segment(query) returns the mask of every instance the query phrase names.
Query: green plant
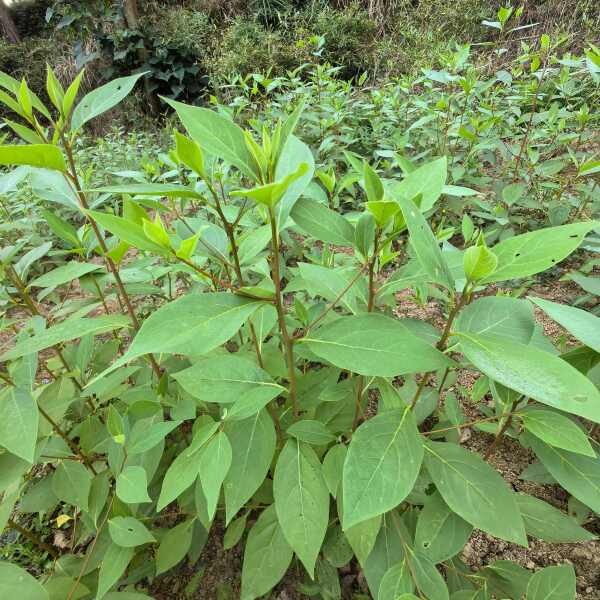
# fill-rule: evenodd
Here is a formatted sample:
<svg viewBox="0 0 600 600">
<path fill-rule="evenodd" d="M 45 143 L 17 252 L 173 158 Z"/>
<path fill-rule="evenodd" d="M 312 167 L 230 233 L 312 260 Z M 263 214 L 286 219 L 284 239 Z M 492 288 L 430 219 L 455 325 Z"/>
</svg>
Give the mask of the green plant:
<svg viewBox="0 0 600 600">
<path fill-rule="evenodd" d="M 496 244 L 463 218 L 464 250 L 441 243 L 447 231 L 428 225 L 437 215 L 448 177 L 448 159 L 431 157 L 417 166 L 405 160 L 403 177 L 384 177 L 377 165 L 346 152 L 354 173 L 344 185 L 329 168 L 316 173 L 328 195 L 314 197 L 315 156 L 296 134 L 306 106 L 302 101 L 246 131 L 232 121 L 223 106 L 218 112 L 169 100 L 188 135 L 176 131 L 166 173 L 137 171 L 133 181 L 91 188 L 92 175 L 78 170 L 74 148 L 83 126 L 127 96 L 140 75 L 115 80 L 76 100 L 81 75 L 65 91 L 49 69 L 47 90 L 54 109 L 50 110 L 22 83 L 1 74 L 2 100 L 23 122 L 13 129 L 27 143 L 0 146 L 0 162 L 41 176 L 65 210 L 43 213 L 54 235 L 46 245 L 26 251 L 20 242 L 2 249 L 2 283 L 16 335 L 1 355 L 0 432 L 2 485 L 1 525 L 23 527 L 8 515 L 40 512 L 72 525 L 72 545 L 59 552 L 43 583 L 12 563 L 0 563 L 0 590 L 36 599 L 147 598 L 148 582 L 187 559 L 197 561 L 216 518 L 226 521 L 225 546 L 234 547 L 246 533 L 241 598 L 250 600 L 271 592 L 296 557 L 307 573 L 303 591 L 326 598 L 341 598 L 337 569 L 357 560 L 376 600 L 426 598 L 575 598 L 575 572 L 570 565 L 548 567 L 533 574 L 510 561 L 473 572 L 457 557 L 474 529 L 526 547 L 529 536 L 552 542 L 580 542 L 595 537 L 572 518 L 536 497 L 515 493 L 486 460 L 508 435 L 535 453 L 547 478 L 552 478 L 591 512 L 599 512 L 597 443 L 592 430 L 600 420 L 598 317 L 587 311 L 541 299 L 492 294 L 490 286 L 541 274 L 573 253 L 600 224 L 591 219 L 507 237 Z M 395 293 L 409 287 L 437 297 L 445 310 L 440 328 L 418 319 L 394 319 Z M 478 373 L 493 402 L 479 402 L 477 418 L 468 418 L 448 388 L 464 367 Z M 557 357 L 534 326 L 533 305 L 537 305 L 583 344 Z M 494 435 L 483 457 L 459 443 L 465 428 L 478 428 Z M 351 214 L 336 210 L 344 186 L 360 186 Z M 87 297 L 70 299 L 66 288 L 78 280 Z M 58 238 L 69 252 L 48 255 Z"/>
</svg>

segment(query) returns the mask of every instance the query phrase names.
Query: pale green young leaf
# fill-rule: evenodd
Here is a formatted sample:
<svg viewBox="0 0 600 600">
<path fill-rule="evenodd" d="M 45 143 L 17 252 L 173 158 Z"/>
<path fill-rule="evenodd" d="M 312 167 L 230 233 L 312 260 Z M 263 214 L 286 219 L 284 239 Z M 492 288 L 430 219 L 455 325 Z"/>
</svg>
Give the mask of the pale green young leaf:
<svg viewBox="0 0 600 600">
<path fill-rule="evenodd" d="M 247 512 L 240 517 L 232 521 L 226 529 L 223 539 L 223 549 L 228 550 L 236 546 L 242 537 L 245 531 L 248 516 Z"/>
<path fill-rule="evenodd" d="M 538 408 L 528 408 L 519 414 L 525 429 L 549 445 L 596 458 L 596 454 L 582 429 L 567 417 L 557 412 Z"/>
<path fill-rule="evenodd" d="M 29 144 L 44 144 L 45 140 L 41 137 L 33 130 L 19 123 L 10 120 L 5 118 L 4 123 L 14 131 L 16 135 Z"/>
<path fill-rule="evenodd" d="M 157 541 L 144 524 L 140 521 L 132 517 L 126 517 L 118 516 L 108 520 L 108 526 L 111 539 L 116 544 L 123 547 L 134 547 L 148 543 L 153 543 Z"/>
<path fill-rule="evenodd" d="M 58 499 L 77 507 L 84 511 L 88 511 L 88 502 L 92 479 L 91 473 L 83 464 L 69 460 L 63 460 L 57 467 L 52 476 L 52 490 Z"/>
<path fill-rule="evenodd" d="M 200 147 L 204 152 L 226 161 L 237 167 L 242 173 L 254 181 L 258 180 L 252 156 L 246 145 L 244 134 L 243 130 L 229 119 L 215 111 L 205 108 L 187 105 L 167 98 L 162 98 L 176 111 L 179 118 L 190 136 Z"/>
<path fill-rule="evenodd" d="M 138 430 L 138 435 L 133 429 L 131 437 L 127 440 L 128 453 L 130 456 L 143 453 L 151 449 L 161 442 L 167 435 L 181 424 L 181 421 L 164 421 L 155 423 L 148 428 L 143 430 Z"/>
<path fill-rule="evenodd" d="M 339 487 L 342 481 L 343 471 L 343 467 L 347 451 L 346 445 L 340 444 L 336 444 L 329 449 L 323 460 L 323 476 L 327 486 L 333 498 L 337 498 Z"/>
<path fill-rule="evenodd" d="M 157 553 L 156 560 L 156 573 L 158 575 L 167 571 L 182 561 L 189 549 L 192 543 L 194 524 L 194 519 L 189 519 L 168 530 L 161 540 Z"/>
<path fill-rule="evenodd" d="M 585 310 L 571 306 L 557 303 L 544 299 L 529 296 L 529 299 L 542 309 L 548 316 L 561 325 L 577 338 L 580 341 L 597 352 L 600 352 L 600 318 Z"/>
<path fill-rule="evenodd" d="M 379 228 L 385 228 L 390 221 L 401 211 L 398 203 L 390 201 L 370 201 L 365 203 L 365 207 L 373 216 Z"/>
<path fill-rule="evenodd" d="M 399 196 L 396 199 L 400 206 L 410 234 L 410 243 L 420 263 L 433 282 L 440 283 L 450 290 L 454 290 L 454 279 L 440 249 L 439 242 L 433 233 L 420 209 L 413 200 Z"/>
<path fill-rule="evenodd" d="M 361 522 L 345 530 L 344 534 L 348 540 L 360 564 L 364 566 L 377 542 L 382 524 L 382 515 L 377 516 Z M 338 495 L 338 514 L 340 505 L 339 500 L 342 496 Z M 383 520 L 385 523 L 385 514 Z"/>
<path fill-rule="evenodd" d="M 228 524 L 237 513 L 254 494 L 263 482 L 269 470 L 276 446 L 276 434 L 273 422 L 266 410 L 262 410 L 254 416 L 245 420 L 226 422 L 224 429 L 232 446 L 232 462 L 224 483 L 224 490 L 226 509 L 226 523 Z"/>
<path fill-rule="evenodd" d="M 129 326 L 129 321 L 127 317 L 120 315 L 111 315 L 92 318 L 83 318 L 68 320 L 53 326 L 29 338 L 25 338 L 16 343 L 14 347 L 6 352 L 0 357 L 1 361 L 11 360 L 37 352 L 63 342 L 93 334 L 95 335 L 116 329 Z"/>
<path fill-rule="evenodd" d="M 116 484 L 116 494 L 119 499 L 128 504 L 132 504 L 150 502 L 151 500 L 148 494 L 147 489 L 148 484 L 147 479 L 147 475 L 145 469 L 139 466 L 126 466 L 117 477 Z"/>
<path fill-rule="evenodd" d="M 183 185 L 171 183 L 136 183 L 134 184 L 123 184 L 119 185 L 105 186 L 91 190 L 94 192 L 116 194 L 125 194 L 145 196 L 156 196 L 172 198 L 190 198 L 201 199 L 204 197 L 191 188 Z"/>
<path fill-rule="evenodd" d="M 42 208 L 41 213 L 47 224 L 54 233 L 73 247 L 79 247 L 81 243 L 78 237 L 77 230 L 67 221 L 61 218 L 50 211 Z"/>
<path fill-rule="evenodd" d="M 531 578 L 527 587 L 526 600 L 575 600 L 576 596 L 576 578 L 574 569 L 572 565 L 560 565 L 547 567 L 535 573 Z"/>
<path fill-rule="evenodd" d="M 371 376 L 393 377 L 397 375 L 429 371 L 452 366 L 454 362 L 429 344 L 414 335 L 399 320 L 378 314 L 361 315 L 341 317 L 311 333 L 306 337 L 301 339 L 318 357 L 336 366 L 362 375 Z"/>
<path fill-rule="evenodd" d="M 368 203 L 378 202 L 382 200 L 384 195 L 384 189 L 380 178 L 373 168 L 365 161 L 363 168 L 363 175 L 364 185 L 367 197 Z"/>
<path fill-rule="evenodd" d="M 455 444 L 428 441 L 425 445 L 425 465 L 439 492 L 450 509 L 472 525 L 496 537 L 527 546 L 527 540 L 523 523 L 514 495 L 498 472 L 493 469 L 477 454 Z"/>
<path fill-rule="evenodd" d="M 343 473 L 343 514 L 342 525 L 345 530 L 361 522 L 393 509 L 401 503 L 411 491 L 418 475 L 423 458 L 423 446 L 413 414 L 409 407 L 385 412 L 364 422 L 354 433 L 345 459 Z"/>
<path fill-rule="evenodd" d="M 135 551 L 133 547 L 124 547 L 111 543 L 105 553 L 103 559 L 100 564 L 96 600 L 102 600 L 110 589 L 119 581 L 134 555 Z"/>
<path fill-rule="evenodd" d="M 21 600 L 50 600 L 49 594 L 34 577 L 21 567 L 4 560 L 0 562 L 0 597 L 5 598 L 18 598 Z"/>
<path fill-rule="evenodd" d="M 65 117 L 69 116 L 79 90 L 81 82 L 85 73 L 85 69 L 81 69 L 79 73 L 71 83 L 65 92 L 63 101 L 62 112 Z"/>
<path fill-rule="evenodd" d="M 200 455 L 199 462 L 199 475 L 202 487 L 207 503 L 207 507 L 208 515 L 211 520 L 214 516 L 216 509 L 222 484 L 230 468 L 232 459 L 232 452 L 231 445 L 225 433 L 221 431 L 209 441 L 206 447 Z"/>
<path fill-rule="evenodd" d="M 466 334 L 461 333 L 458 337 L 460 341 L 460 349 L 471 363 L 491 379 L 526 396 L 558 409 L 575 414 L 596 422 L 600 422 L 600 392 L 590 380 L 564 360 L 530 345 L 525 345 L 499 336 Z"/>
<path fill-rule="evenodd" d="M 63 172 L 66 172 L 66 164 L 61 150 L 56 146 L 49 144 L 30 144 L 26 145 L 0 145 L 0 165 L 24 165 Z"/>
<path fill-rule="evenodd" d="M 52 103 L 58 110 L 62 112 L 64 97 L 64 90 L 61 84 L 56 77 L 51 66 L 47 65 L 46 89 L 49 97 Z"/>
<path fill-rule="evenodd" d="M 468 281 L 475 282 L 485 278 L 491 276 L 495 270 L 498 264 L 498 258 L 492 251 L 485 246 L 480 245 L 476 245 L 466 249 L 464 253 L 463 262 L 465 276 Z"/>
<path fill-rule="evenodd" d="M 249 533 L 245 548 L 242 572 L 242 581 L 241 600 L 254 600 L 266 594 L 281 580 L 291 563 L 293 552 L 284 535 L 278 520 L 274 504 L 263 511 Z"/>
<path fill-rule="evenodd" d="M 33 464 L 39 423 L 38 407 L 29 390 L 8 386 L 0 392 L 0 445 L 16 456 Z"/>
<path fill-rule="evenodd" d="M 518 493 L 515 498 L 523 519 L 527 535 L 552 543 L 572 543 L 583 542 L 596 539 L 596 536 L 579 525 L 575 519 L 544 501 L 523 493 Z"/>
<path fill-rule="evenodd" d="M 304 565 L 310 576 L 313 577 L 316 560 L 323 542 L 329 519 L 329 493 L 322 474 L 322 467 L 316 454 L 309 445 L 293 440 L 288 440 L 279 456 L 275 470 L 273 488 L 277 516 L 285 537 L 287 541 Z"/>
<path fill-rule="evenodd" d="M 204 165 L 204 157 L 200 145 L 196 142 L 179 133 L 176 129 L 175 131 L 176 151 L 180 161 L 197 174 L 204 179 L 207 177 Z"/>
<path fill-rule="evenodd" d="M 168 233 L 166 231 L 158 213 L 157 213 L 154 220 L 152 221 L 145 219 L 142 224 L 142 228 L 145 235 L 153 242 L 157 244 L 167 251 L 171 250 L 171 242 Z"/>
<path fill-rule="evenodd" d="M 71 131 L 78 131 L 84 124 L 103 113 L 109 110 L 122 101 L 131 91 L 140 77 L 145 73 L 138 73 L 133 75 L 113 80 L 93 90 L 84 96 L 73 111 L 71 122 Z"/>
<path fill-rule="evenodd" d="M 294 204 L 290 215 L 293 220 L 304 232 L 317 239 L 329 243 L 336 244 L 342 246 L 353 246 L 355 234 L 353 226 L 340 214 L 332 210 L 323 204 L 314 200 L 307 198 L 301 198 Z"/>
<path fill-rule="evenodd" d="M 547 270 L 571 254 L 582 242 L 585 237 L 592 229 L 600 227 L 600 223 L 596 221 L 583 222 L 540 229 L 507 239 L 490 248 L 498 258 L 498 267 L 492 274 L 481 281 L 481 283 L 490 283 L 529 276 Z"/>
</svg>

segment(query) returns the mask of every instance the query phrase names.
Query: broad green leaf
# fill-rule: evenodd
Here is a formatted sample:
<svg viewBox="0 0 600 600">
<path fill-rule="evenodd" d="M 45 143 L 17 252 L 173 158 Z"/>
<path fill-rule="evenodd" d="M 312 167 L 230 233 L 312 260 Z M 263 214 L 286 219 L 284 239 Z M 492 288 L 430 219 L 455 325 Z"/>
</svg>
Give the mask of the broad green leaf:
<svg viewBox="0 0 600 600">
<path fill-rule="evenodd" d="M 72 594 L 72 600 L 80 600 L 91 597 L 89 588 L 80 581 L 78 583 L 75 578 L 62 575 L 54 575 L 44 583 L 44 589 L 48 592 L 50 600 L 63 600 Z"/>
<path fill-rule="evenodd" d="M 45 477 L 28 487 L 26 492 L 21 498 L 19 504 L 19 510 L 22 512 L 31 513 L 44 512 L 56 506 L 58 499 L 52 491 L 52 477 Z"/>
<path fill-rule="evenodd" d="M 112 108 L 123 100 L 131 91 L 140 77 L 145 73 L 139 73 L 130 76 L 116 79 L 91 91 L 82 98 L 73 111 L 71 119 L 71 131 L 77 131 L 87 122 Z"/>
<path fill-rule="evenodd" d="M 366 192 L 368 201 L 371 202 L 377 202 L 382 200 L 384 195 L 384 189 L 381 180 L 375 170 L 365 161 L 363 172 L 364 187 Z"/>
<path fill-rule="evenodd" d="M 520 414 L 525 429 L 546 443 L 553 446 L 588 456 L 597 457 L 584 432 L 571 419 L 557 412 L 536 408 L 528 408 Z"/>
<path fill-rule="evenodd" d="M 473 527 L 458 515 L 450 510 L 438 491 L 429 496 L 417 520 L 415 539 L 415 549 L 435 564 L 445 561 L 459 553 L 469 540 Z"/>
<path fill-rule="evenodd" d="M 575 600 L 576 596 L 576 578 L 574 569 L 572 565 L 561 565 L 547 567 L 535 573 L 531 578 L 527 587 L 526 600 Z"/>
<path fill-rule="evenodd" d="M 222 484 L 231 465 L 232 457 L 232 452 L 231 445 L 225 433 L 221 432 L 210 440 L 200 456 L 200 479 L 202 487 L 207 503 L 208 516 L 212 520 L 215 513 L 218 500 Z"/>
<path fill-rule="evenodd" d="M 155 423 L 149 427 L 139 431 L 137 436 L 135 430 L 132 430 L 130 438 L 128 440 L 128 452 L 129 456 L 143 453 L 151 449 L 161 442 L 167 435 L 181 424 L 181 421 L 166 421 Z"/>
<path fill-rule="evenodd" d="M 313 445 L 326 445 L 335 440 L 335 436 L 331 433 L 323 423 L 319 421 L 307 419 L 303 419 L 296 422 L 287 429 L 287 433 L 298 440 Z"/>
<path fill-rule="evenodd" d="M 33 464 L 39 422 L 38 407 L 30 392 L 24 389 L 7 386 L 0 393 L 0 445 L 13 454 Z"/>
<path fill-rule="evenodd" d="M 69 282 L 91 272 L 102 270 L 102 266 L 93 264 L 71 261 L 35 279 L 28 284 L 31 287 L 40 287 L 45 288 L 52 287 L 56 287 Z"/>
<path fill-rule="evenodd" d="M 126 466 L 118 476 L 116 482 L 116 493 L 119 499 L 128 504 L 132 504 L 150 502 L 151 500 L 148 494 L 147 489 L 148 484 L 147 479 L 147 475 L 145 469 L 139 466 Z"/>
<path fill-rule="evenodd" d="M 57 498 L 67 503 L 75 506 L 84 511 L 88 511 L 88 501 L 92 479 L 91 473 L 86 468 L 83 464 L 69 460 L 63 460 L 57 467 L 52 476 L 52 489 Z"/>
<path fill-rule="evenodd" d="M 336 444 L 330 448 L 324 458 L 322 471 L 327 486 L 331 494 L 335 498 L 337 498 L 338 489 L 342 481 L 343 471 L 343 467 L 347 451 L 346 445 L 341 444 Z"/>
<path fill-rule="evenodd" d="M 541 229 L 510 238 L 503 241 L 491 248 L 498 258 L 498 266 L 493 274 L 481 281 L 481 283 L 489 283 L 525 277 L 547 270 L 571 254 L 582 242 L 585 237 L 591 230 L 600 226 L 599 222 L 591 221 Z"/>
<path fill-rule="evenodd" d="M 572 543 L 588 541 L 597 537 L 578 525 L 576 520 L 544 501 L 523 493 L 518 493 L 515 498 L 523 519 L 527 534 L 550 543 Z"/>
<path fill-rule="evenodd" d="M 95 221 L 122 241 L 140 250 L 155 253 L 162 256 L 168 254 L 167 249 L 149 238 L 144 230 L 143 226 L 119 216 L 103 212 L 95 211 L 88 211 L 89 216 Z"/>
<path fill-rule="evenodd" d="M 204 197 L 189 187 L 177 184 L 171 184 L 151 183 L 145 184 L 126 184 L 107 186 L 96 188 L 90 191 L 102 193 L 117 194 L 143 195 L 158 196 L 172 198 L 192 198 L 201 199 Z"/>
<path fill-rule="evenodd" d="M 350 544 L 360 564 L 364 566 L 377 542 L 383 520 L 384 524 L 385 522 L 385 514 L 382 520 L 382 515 L 377 516 L 346 529 L 344 533 Z M 339 498 L 342 496 L 338 496 L 338 509 L 339 507 Z"/>
<path fill-rule="evenodd" d="M 531 572 L 517 564 L 508 560 L 498 560 L 483 569 L 479 570 L 478 575 L 482 577 L 485 581 L 487 589 L 498 597 L 503 598 L 523 598 L 528 584 L 531 577 Z"/>
<path fill-rule="evenodd" d="M 1 361 L 11 360 L 34 353 L 64 342 L 89 335 L 95 335 L 116 329 L 129 326 L 129 319 L 121 315 L 111 315 L 92 318 L 81 318 L 64 321 L 28 338 L 23 339 L 16 343 L 14 347 L 6 352 L 0 357 Z"/>
<path fill-rule="evenodd" d="M 323 555 L 331 565 L 337 568 L 341 568 L 347 565 L 352 559 L 354 555 L 353 550 L 339 525 L 335 524 L 329 526 L 327 531 L 322 550 Z M 318 572 L 318 563 L 317 570 Z"/>
<path fill-rule="evenodd" d="M 361 522 L 393 509 L 401 503 L 411 491 L 418 476 L 423 458 L 423 446 L 413 414 L 409 407 L 385 412 L 365 421 L 353 434 L 344 463 L 343 478 L 343 516 L 342 523 L 345 530 Z"/>
<path fill-rule="evenodd" d="M 265 404 L 285 391 L 283 387 L 275 383 L 270 375 L 250 360 L 233 354 L 224 354 L 198 361 L 192 366 L 176 373 L 173 376 L 186 392 L 201 401 L 227 404 L 237 402 L 251 406 Z"/>
<path fill-rule="evenodd" d="M 242 575 L 242 581 L 241 600 L 254 600 L 268 593 L 282 578 L 286 572 L 292 560 L 293 552 L 287 541 L 279 524 L 274 504 L 263 511 L 249 533 L 245 548 Z"/>
<path fill-rule="evenodd" d="M 175 129 L 174 133 L 176 144 L 176 150 L 179 160 L 186 166 L 204 179 L 208 178 L 207 177 L 204 164 L 204 159 L 202 151 L 198 143 L 184 136 Z"/>
<path fill-rule="evenodd" d="M 543 299 L 529 296 L 529 299 L 542 309 L 548 316 L 561 325 L 577 338 L 580 341 L 597 352 L 600 352 L 600 318 L 585 310 L 578 308 L 553 302 Z"/>
<path fill-rule="evenodd" d="M 51 600 L 48 593 L 37 580 L 24 569 L 16 565 L 9 563 L 4 560 L 0 562 L 0 597 L 5 598 L 19 598 L 19 600 Z"/>
<path fill-rule="evenodd" d="M 127 568 L 135 552 L 134 548 L 130 547 L 124 547 L 111 543 L 106 552 L 100 565 L 96 600 L 102 600 L 106 594 L 120 579 Z"/>
<path fill-rule="evenodd" d="M 452 361 L 429 344 L 414 335 L 399 320 L 377 314 L 342 317 L 320 328 L 301 340 L 320 358 L 336 366 L 362 375 L 387 377 L 418 372 L 430 371 L 454 365 Z"/>
<path fill-rule="evenodd" d="M 332 210 L 323 204 L 314 200 L 307 198 L 300 198 L 295 204 L 290 215 L 293 220 L 304 232 L 317 239 L 325 242 L 342 246 L 352 246 L 354 243 L 354 228 L 342 215 Z"/>
<path fill-rule="evenodd" d="M 449 600 L 449 592 L 445 580 L 432 561 L 426 556 L 418 552 L 414 552 L 411 547 L 407 547 L 407 554 L 406 559 L 418 590 L 421 596 L 430 600 Z"/>
<path fill-rule="evenodd" d="M 237 513 L 254 494 L 263 482 L 269 470 L 275 449 L 276 441 L 275 427 L 271 418 L 266 410 L 262 410 L 254 416 L 245 420 L 226 422 L 224 430 L 232 446 L 232 462 L 224 483 L 224 490 L 226 509 L 226 523 L 228 524 Z"/>
<path fill-rule="evenodd" d="M 157 541 L 143 523 L 132 517 L 122 517 L 118 516 L 108 520 L 109 531 L 112 541 L 116 544 L 123 547 L 133 547 Z"/>
<path fill-rule="evenodd" d="M 505 337 L 523 344 L 528 344 L 533 336 L 535 325 L 534 314 L 530 303 L 524 300 L 498 296 L 486 296 L 476 300 L 462 309 L 455 323 L 454 331 L 478 335 L 489 334 Z"/>
<path fill-rule="evenodd" d="M 526 439 L 546 469 L 558 483 L 576 498 L 588 506 L 596 512 L 600 512 L 600 457 L 593 458 L 551 446 L 531 435 L 527 435 Z"/>
<path fill-rule="evenodd" d="M 26 145 L 0 145 L 0 165 L 26 165 L 39 168 L 54 170 L 62 172 L 66 172 L 66 166 L 62 152 L 58 147 L 50 144 L 30 144 Z"/>
<path fill-rule="evenodd" d="M 304 565 L 310 576 L 314 576 L 315 563 L 325 536 L 329 518 L 329 493 L 322 475 L 322 467 L 316 454 L 308 444 L 288 439 L 278 459 L 273 480 L 273 490 L 277 515 L 282 530 L 287 541 Z"/>
<path fill-rule="evenodd" d="M 223 548 L 226 550 L 230 549 L 237 545 L 245 531 L 248 515 L 248 513 L 246 513 L 238 518 L 233 520 L 227 528 L 223 538 Z"/>
<path fill-rule="evenodd" d="M 354 314 L 365 310 L 368 300 L 368 291 L 364 279 L 360 278 L 352 285 L 348 287 L 356 277 L 357 273 L 355 269 L 349 269 L 329 268 L 319 265 L 307 263 L 299 263 L 298 266 L 300 274 L 309 292 L 313 295 L 322 297 L 331 302 L 338 300 L 338 304 Z"/>
<path fill-rule="evenodd" d="M 377 598 L 381 582 L 385 574 L 390 568 L 403 560 L 406 557 L 402 536 L 406 532 L 400 532 L 401 524 L 399 514 L 392 512 L 379 517 L 381 523 L 374 546 L 366 559 L 361 563 L 369 589 L 373 598 Z M 354 545 L 350 539 L 353 549 Z"/>
<path fill-rule="evenodd" d="M 242 173 L 254 181 L 258 180 L 253 158 L 247 147 L 243 130 L 229 119 L 215 111 L 205 108 L 187 105 L 167 98 L 162 98 L 176 111 L 179 118 L 190 136 L 200 147 L 204 152 L 226 161 L 237 167 Z"/>
<path fill-rule="evenodd" d="M 519 512 L 515 497 L 499 473 L 482 460 L 480 456 L 454 444 L 428 441 L 425 445 L 425 465 L 439 492 L 450 509 L 472 525 L 496 537 L 527 546 L 527 542 L 523 522 Z"/>
<path fill-rule="evenodd" d="M 80 241 L 77 234 L 77 230 L 67 221 L 59 217 L 49 210 L 41 209 L 41 213 L 46 223 L 55 234 L 72 246 L 77 247 L 81 245 Z"/>
<path fill-rule="evenodd" d="M 398 203 L 390 201 L 380 201 L 376 202 L 369 202 L 365 203 L 365 207 L 373 216 L 378 226 L 383 229 L 400 211 Z"/>
<path fill-rule="evenodd" d="M 588 378 L 562 359 L 530 345 L 526 345 L 496 336 L 465 334 L 461 333 L 458 337 L 461 350 L 470 362 L 488 377 L 524 395 L 555 408 L 581 416 L 595 422 L 600 422 L 600 392 Z"/>
<path fill-rule="evenodd" d="M 454 290 L 454 279 L 440 249 L 439 242 L 435 236 L 420 209 L 410 198 L 397 197 L 396 199 L 400 205 L 410 236 L 409 240 L 419 262 L 432 281 L 442 284 L 449 290 Z"/>
<path fill-rule="evenodd" d="M 199 451 L 214 433 L 218 427 L 217 423 L 209 422 L 198 430 L 195 434 L 189 447 L 183 450 L 170 465 L 164 477 L 159 498 L 157 502 L 157 510 L 159 511 L 182 494 L 187 489 L 193 484 L 199 474 L 200 466 L 200 458 Z"/>
<path fill-rule="evenodd" d="M 464 271 L 466 279 L 471 282 L 475 282 L 492 275 L 496 268 L 498 263 L 498 259 L 496 255 L 484 245 L 476 245 L 466 249 L 464 253 Z"/>
<path fill-rule="evenodd" d="M 442 193 L 446 181 L 447 173 L 447 161 L 444 156 L 419 167 L 406 176 L 401 182 L 392 184 L 388 190 L 389 194 L 396 199 L 412 200 L 420 194 L 422 195 L 421 208 L 422 212 L 426 212 L 430 210 Z"/>
<path fill-rule="evenodd" d="M 154 312 L 145 320 L 126 353 L 100 376 L 103 376 L 135 358 L 150 353 L 182 354 L 192 356 L 205 354 L 229 340 L 261 304 L 257 301 L 241 297 L 225 292 L 215 293 L 190 293 L 174 301 L 164 305 Z"/>
<path fill-rule="evenodd" d="M 167 571 L 179 563 L 186 555 L 192 543 L 194 524 L 194 519 L 189 519 L 168 530 L 166 534 L 162 537 L 157 553 L 156 562 L 156 573 L 158 575 Z"/>
<path fill-rule="evenodd" d="M 406 559 L 405 559 L 388 569 L 382 579 L 377 596 L 377 600 L 396 600 L 404 594 L 411 593 L 414 589 L 414 585 L 409 566 Z"/>
</svg>

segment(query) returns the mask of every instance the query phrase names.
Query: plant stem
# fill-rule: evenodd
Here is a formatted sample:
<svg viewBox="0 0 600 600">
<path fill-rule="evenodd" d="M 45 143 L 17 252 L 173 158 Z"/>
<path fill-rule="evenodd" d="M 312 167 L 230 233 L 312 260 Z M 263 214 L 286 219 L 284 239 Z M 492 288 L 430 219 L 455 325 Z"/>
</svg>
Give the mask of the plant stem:
<svg viewBox="0 0 600 600">
<path fill-rule="evenodd" d="M 299 409 L 297 399 L 296 379 L 294 359 L 293 340 L 289 335 L 285 321 L 285 313 L 282 296 L 281 287 L 278 232 L 277 231 L 276 219 L 272 209 L 269 212 L 273 248 L 272 255 L 272 277 L 275 287 L 275 303 L 282 340 L 285 348 L 286 356 L 286 361 L 288 366 L 289 392 L 294 414 L 294 420 L 297 420 L 299 416 Z"/>
<path fill-rule="evenodd" d="M 140 324 L 135 312 L 130 298 L 125 288 L 116 265 L 108 255 L 109 250 L 96 222 L 88 213 L 89 209 L 86 196 L 80 183 L 74 159 L 72 147 L 61 133 L 61 137 L 69 165 L 70 171 L 65 177 L 69 182 L 73 184 L 81 206 L 93 230 L 103 254 L 105 262 L 114 279 L 118 289 L 120 297 L 125 307 L 133 326 L 137 332 L 140 328 Z M 162 372 L 152 353 L 148 355 L 149 361 L 156 376 L 160 380 Z"/>
<path fill-rule="evenodd" d="M 52 558 L 57 559 L 59 558 L 59 554 L 56 549 L 43 541 L 37 536 L 32 532 L 24 528 L 13 520 L 10 517 L 7 521 L 7 525 L 22 535 L 33 543 L 41 549 L 47 552 Z"/>
<path fill-rule="evenodd" d="M 498 432 L 497 433 L 495 438 L 491 445 L 487 449 L 484 455 L 484 460 L 488 459 L 499 444 L 501 439 L 506 431 L 512 423 L 513 414 L 522 398 L 520 396 L 517 400 L 513 401 L 510 412 L 508 416 Z"/>
</svg>

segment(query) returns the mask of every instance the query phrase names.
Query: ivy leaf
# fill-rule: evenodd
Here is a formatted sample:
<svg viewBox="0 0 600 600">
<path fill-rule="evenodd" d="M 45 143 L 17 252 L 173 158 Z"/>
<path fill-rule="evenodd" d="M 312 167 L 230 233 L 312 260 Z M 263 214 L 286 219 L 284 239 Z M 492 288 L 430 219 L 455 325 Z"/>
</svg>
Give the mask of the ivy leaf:
<svg viewBox="0 0 600 600">
<path fill-rule="evenodd" d="M 38 407 L 30 392 L 24 389 L 8 386 L 0 392 L 0 445 L 13 454 L 33 464 L 39 423 Z"/>
<path fill-rule="evenodd" d="M 241 600 L 253 600 L 266 594 L 281 580 L 291 563 L 293 552 L 286 539 L 279 523 L 274 504 L 263 511 L 249 533 L 245 548 L 242 575 L 242 583 Z"/>
<path fill-rule="evenodd" d="M 363 423 L 354 433 L 344 462 L 343 479 L 343 528 L 347 529 L 358 523 L 389 511 L 401 503 L 411 491 L 417 478 L 423 458 L 423 445 L 417 427 L 413 412 L 408 408 L 387 411 Z"/>
<path fill-rule="evenodd" d="M 288 440 L 283 448 L 276 465 L 273 483 L 273 491 L 277 516 L 285 537 L 289 544 L 300 559 L 311 577 L 313 577 L 316 560 L 325 536 L 329 517 L 329 493 L 322 475 L 322 468 L 318 458 L 313 449 L 307 444 L 293 440 Z"/>
<path fill-rule="evenodd" d="M 92 479 L 90 472 L 81 463 L 69 460 L 60 463 L 52 476 L 52 489 L 57 498 L 80 509 L 86 513 L 88 509 L 88 501 Z"/>
<path fill-rule="evenodd" d="M 123 547 L 111 542 L 100 564 L 100 567 L 96 599 L 100 600 L 105 597 L 106 593 L 117 583 L 125 571 L 134 555 L 135 551 L 133 547 Z"/>
<path fill-rule="evenodd" d="M 24 569 L 16 565 L 9 563 L 4 560 L 0 562 L 0 597 L 5 598 L 20 598 L 20 600 L 51 600 L 48 593 L 37 580 Z"/>
<path fill-rule="evenodd" d="M 157 553 L 156 562 L 156 574 L 159 575 L 167 571 L 179 563 L 186 555 L 192 543 L 194 524 L 194 519 L 189 519 L 168 530 L 161 540 Z"/>
<path fill-rule="evenodd" d="M 547 567 L 535 573 L 531 578 L 527 587 L 526 600 L 574 600 L 576 596 L 576 578 L 574 569 L 572 565 L 561 565 Z"/>
<path fill-rule="evenodd" d="M 478 455 L 454 444 L 428 441 L 425 445 L 425 466 L 444 500 L 450 509 L 474 526 L 492 535 L 528 547 L 523 521 L 519 512 L 515 497 L 498 472 L 493 469 Z"/>
</svg>

